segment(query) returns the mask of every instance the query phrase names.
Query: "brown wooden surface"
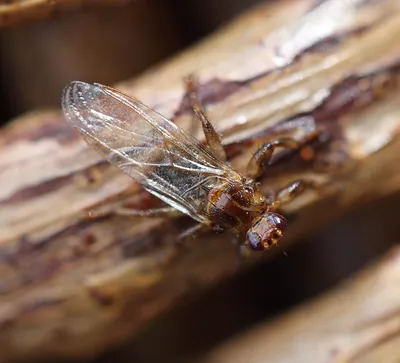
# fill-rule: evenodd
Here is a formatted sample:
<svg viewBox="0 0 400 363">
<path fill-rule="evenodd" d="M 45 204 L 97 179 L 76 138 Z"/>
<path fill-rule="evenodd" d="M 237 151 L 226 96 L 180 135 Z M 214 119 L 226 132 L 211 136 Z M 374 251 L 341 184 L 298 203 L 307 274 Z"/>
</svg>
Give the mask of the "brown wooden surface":
<svg viewBox="0 0 400 363">
<path fill-rule="evenodd" d="M 57 13 L 63 10 L 88 6 L 89 5 L 97 5 L 101 4 L 106 5 L 121 5 L 125 4 L 130 0 L 8 0 L 4 1 L 0 1 L 0 28 L 6 26 L 14 25 L 21 22 L 37 18 L 43 18 Z"/>
<path fill-rule="evenodd" d="M 233 362 L 237 363 L 248 362 L 294 362 L 298 363 L 319 362 L 344 363 L 376 363 L 381 362 L 394 363 L 399 361 L 400 353 L 400 291 L 398 287 L 400 280 L 400 249 L 398 245 L 381 261 L 330 292 L 299 307 L 279 318 L 266 322 L 235 338 L 216 349 L 202 362 L 206 363 Z"/>
<path fill-rule="evenodd" d="M 210 285 L 235 272 L 237 264 L 236 253 L 229 236 L 206 234 L 188 242 L 184 249 L 175 249 L 176 235 L 191 223 L 185 218 L 164 220 L 111 217 L 89 220 L 86 212 L 106 200 L 115 201 L 127 194 L 138 207 L 150 203 L 145 193 L 125 175 L 105 163 L 76 136 L 57 110 L 27 114 L 13 122 L 0 133 L 0 282 L 0 331 L 1 363 L 17 358 L 28 359 L 51 356 L 76 357 L 92 356 L 118 343 L 191 291 Z M 116 86 L 122 90 L 135 96 L 186 128 L 190 119 L 182 82 L 184 76 L 195 71 L 202 84 L 200 95 L 218 129 L 222 133 L 234 166 L 242 172 L 254 143 L 244 141 L 254 135 L 271 135 L 277 123 L 301 117 L 313 118 L 324 139 L 318 145 L 317 161 L 304 165 L 295 156 L 286 164 L 278 163 L 263 182 L 264 189 L 278 186 L 297 176 L 318 173 L 322 181 L 331 180 L 319 193 L 309 194 L 286 209 L 291 221 L 283 247 L 355 206 L 399 191 L 400 131 L 399 87 L 400 57 L 397 45 L 400 34 L 399 4 L 396 0 L 329 2 L 315 8 L 315 1 L 299 1 L 285 1 L 255 9 L 202 43 L 136 79 Z M 268 259 L 277 249 L 262 255 Z"/>
</svg>

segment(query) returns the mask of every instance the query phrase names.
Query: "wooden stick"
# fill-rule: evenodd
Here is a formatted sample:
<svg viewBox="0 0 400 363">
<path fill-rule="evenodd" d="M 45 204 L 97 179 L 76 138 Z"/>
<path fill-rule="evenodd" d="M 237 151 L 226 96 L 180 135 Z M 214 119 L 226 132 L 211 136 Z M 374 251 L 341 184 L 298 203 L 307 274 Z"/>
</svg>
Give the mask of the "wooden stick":
<svg viewBox="0 0 400 363">
<path fill-rule="evenodd" d="M 378 264 L 365 270 L 347 282 L 321 297 L 309 302 L 277 319 L 262 323 L 258 326 L 217 348 L 202 362 L 213 363 L 234 361 L 235 363 L 250 362 L 294 362 L 298 363 L 319 362 L 345 363 L 362 362 L 383 362 L 396 361 L 400 355 L 400 347 L 398 343 L 400 336 L 400 290 L 394 287 L 398 285 L 400 278 L 400 248 L 398 245 Z"/>
<path fill-rule="evenodd" d="M 346 1 L 328 1 L 318 6 L 312 0 L 292 1 L 286 0 L 254 9 L 200 44 L 138 78 L 118 85 L 119 89 L 135 96 L 185 128 L 191 121 L 188 99 L 182 81 L 185 75 L 195 72 L 200 81 L 199 96 L 206 108 L 210 119 L 222 135 L 233 166 L 243 173 L 253 147 L 257 147 L 258 139 L 284 133 L 294 125 L 315 125 L 320 135 L 318 142 L 305 145 L 301 158 L 285 156 L 270 169 L 262 183 L 265 190 L 282 186 L 292 179 L 309 174 L 329 182 L 320 193 L 312 193 L 283 211 L 291 220 L 283 248 L 353 207 L 399 191 L 400 119 L 399 97 L 400 57 L 397 42 L 400 32 L 399 3 L 395 0 L 374 2 Z M 119 343 L 190 291 L 212 284 L 237 271 L 236 250 L 229 235 L 205 234 L 187 242 L 185 248 L 176 248 L 176 236 L 192 225 L 189 219 L 135 219 L 108 215 L 104 202 L 117 204 L 129 195 L 130 203 L 141 209 L 154 205 L 155 201 L 129 178 L 103 161 L 77 137 L 58 111 L 44 111 L 24 115 L 3 129 L 0 134 L 0 314 L 0 362 L 23 358 L 91 356 Z M 87 217 L 89 209 L 104 208 L 104 217 L 92 220 Z M 300 127 L 295 136 L 301 140 L 304 128 Z M 273 256 L 276 249 L 261 255 L 266 258 Z"/>
</svg>

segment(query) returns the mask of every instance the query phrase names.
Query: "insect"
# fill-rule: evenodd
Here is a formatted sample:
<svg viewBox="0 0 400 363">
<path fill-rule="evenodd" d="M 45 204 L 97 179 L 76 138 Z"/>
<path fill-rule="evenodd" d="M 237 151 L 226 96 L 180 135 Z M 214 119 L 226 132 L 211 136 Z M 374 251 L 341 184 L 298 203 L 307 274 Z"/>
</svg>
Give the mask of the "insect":
<svg viewBox="0 0 400 363">
<path fill-rule="evenodd" d="M 265 143 L 253 156 L 249 162 L 247 176 L 241 175 L 230 166 L 219 135 L 215 130 L 197 98 L 193 79 L 189 78 L 186 83 L 191 106 L 204 131 L 206 141 L 204 145 L 191 135 L 151 108 L 115 89 L 99 84 L 90 84 L 78 81 L 70 83 L 63 92 L 62 105 L 65 116 L 86 142 L 106 159 L 141 184 L 146 190 L 166 203 L 170 207 L 138 212 L 132 211 L 132 215 L 154 215 L 165 212 L 179 211 L 199 222 L 201 226 L 207 225 L 217 232 L 233 230 L 251 250 L 265 250 L 279 241 L 287 225 L 286 219 L 278 212 L 279 208 L 309 187 L 310 183 L 305 180 L 297 180 L 281 189 L 274 195 L 263 196 L 256 181 L 263 172 L 263 167 L 271 158 L 276 147 L 294 149 L 299 147 L 298 142 L 288 137 Z"/>
</svg>

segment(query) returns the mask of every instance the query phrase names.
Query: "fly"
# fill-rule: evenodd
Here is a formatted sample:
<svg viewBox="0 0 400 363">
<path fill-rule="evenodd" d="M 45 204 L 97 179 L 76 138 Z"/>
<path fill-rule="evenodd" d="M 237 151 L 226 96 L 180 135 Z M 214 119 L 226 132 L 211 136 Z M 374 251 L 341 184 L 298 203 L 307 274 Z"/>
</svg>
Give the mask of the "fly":
<svg viewBox="0 0 400 363">
<path fill-rule="evenodd" d="M 299 148 L 299 143 L 293 139 L 285 138 L 265 143 L 253 156 L 249 162 L 247 176 L 241 175 L 229 165 L 220 137 L 207 117 L 197 97 L 193 80 L 189 78 L 186 83 L 191 105 L 196 116 L 201 122 L 206 141 L 204 146 L 197 139 L 151 108 L 115 89 L 103 85 L 80 82 L 72 82 L 65 88 L 62 99 L 62 105 L 65 116 L 86 142 L 109 162 L 115 165 L 143 186 L 146 190 L 170 206 L 141 214 L 146 215 L 177 210 L 191 217 L 202 225 L 210 226 L 216 233 L 234 229 L 252 250 L 265 250 L 279 241 L 287 225 L 286 219 L 278 212 L 279 208 L 309 187 L 310 183 L 304 180 L 297 180 L 278 191 L 272 196 L 266 196 L 261 193 L 256 180 L 262 174 L 264 166 L 269 162 L 275 149 L 279 147 L 294 149 Z"/>
</svg>

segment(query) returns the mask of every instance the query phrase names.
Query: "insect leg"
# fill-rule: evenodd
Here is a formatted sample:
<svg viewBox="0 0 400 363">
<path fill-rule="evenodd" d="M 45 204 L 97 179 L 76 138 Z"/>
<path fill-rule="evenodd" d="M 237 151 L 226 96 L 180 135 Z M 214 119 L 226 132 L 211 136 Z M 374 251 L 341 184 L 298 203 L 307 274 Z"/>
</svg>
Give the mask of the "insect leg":
<svg viewBox="0 0 400 363">
<path fill-rule="evenodd" d="M 114 214 L 123 216 L 144 217 L 158 216 L 165 215 L 176 215 L 179 213 L 175 208 L 171 207 L 156 208 L 144 210 L 138 210 L 120 207 L 111 212 Z"/>
<path fill-rule="evenodd" d="M 185 84 L 186 90 L 188 94 L 191 106 L 196 117 L 198 119 L 201 121 L 203 130 L 206 140 L 207 145 L 216 158 L 221 161 L 226 161 L 227 157 L 219 135 L 207 117 L 205 111 L 202 106 L 197 96 L 196 87 L 196 82 L 193 77 L 194 76 L 190 76 L 185 79 Z"/>
<path fill-rule="evenodd" d="M 242 243 L 242 241 L 244 237 L 239 235 L 233 235 L 232 238 L 232 243 L 234 244 L 236 251 L 236 267 L 238 271 L 244 264 L 248 259 L 248 258 L 252 256 L 252 252 L 248 246 Z"/>
<path fill-rule="evenodd" d="M 274 151 L 278 147 L 289 149 L 296 149 L 300 147 L 300 143 L 290 138 L 282 138 L 272 141 L 273 142 L 268 142 L 261 146 L 252 157 L 249 162 L 247 168 L 247 175 L 251 178 L 256 179 L 261 176 L 264 170 L 264 165 L 270 162 Z"/>
<path fill-rule="evenodd" d="M 273 207 L 276 208 L 291 201 L 300 195 L 307 190 L 317 190 L 320 186 L 316 181 L 307 179 L 300 179 L 292 182 L 287 185 L 279 190 L 276 195 L 276 200 L 273 204 Z"/>
<path fill-rule="evenodd" d="M 182 241 L 189 237 L 190 236 L 195 237 L 197 232 L 198 232 L 204 228 L 206 227 L 206 225 L 199 223 L 195 225 L 191 227 L 190 227 L 183 232 L 178 236 L 178 240 L 181 241 Z"/>
</svg>

